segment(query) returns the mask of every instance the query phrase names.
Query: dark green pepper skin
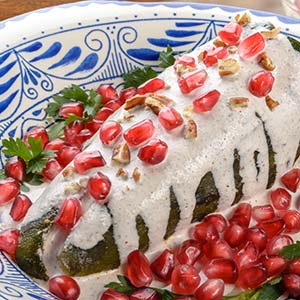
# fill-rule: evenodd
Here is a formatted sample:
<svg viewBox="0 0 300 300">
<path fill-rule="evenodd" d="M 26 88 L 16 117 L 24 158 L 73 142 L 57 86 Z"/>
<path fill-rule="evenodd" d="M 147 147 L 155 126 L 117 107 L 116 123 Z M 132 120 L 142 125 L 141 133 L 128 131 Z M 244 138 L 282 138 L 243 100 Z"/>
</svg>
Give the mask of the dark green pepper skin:
<svg viewBox="0 0 300 300">
<path fill-rule="evenodd" d="M 143 252 L 145 252 L 148 250 L 150 242 L 148 234 L 149 229 L 148 228 L 144 220 L 141 216 L 142 215 L 137 215 L 136 220 L 136 228 L 139 238 L 139 250 Z"/>
<path fill-rule="evenodd" d="M 240 158 L 239 151 L 236 149 L 234 149 L 234 159 L 233 166 L 234 180 L 236 191 L 235 197 L 234 200 L 231 205 L 234 205 L 238 203 L 242 198 L 244 194 L 243 193 L 243 188 L 244 182 L 243 184 L 243 179 L 240 174 L 240 168 L 241 170 L 240 162 Z"/>
</svg>

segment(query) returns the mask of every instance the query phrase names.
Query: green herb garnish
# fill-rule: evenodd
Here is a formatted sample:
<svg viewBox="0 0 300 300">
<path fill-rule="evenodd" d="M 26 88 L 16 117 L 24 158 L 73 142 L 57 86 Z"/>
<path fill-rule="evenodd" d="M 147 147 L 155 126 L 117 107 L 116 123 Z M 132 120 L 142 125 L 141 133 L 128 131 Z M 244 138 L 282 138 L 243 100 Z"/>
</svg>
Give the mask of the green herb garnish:
<svg viewBox="0 0 300 300">
<path fill-rule="evenodd" d="M 165 69 L 166 68 L 173 65 L 175 61 L 174 52 L 172 48 L 173 47 L 168 46 L 166 50 L 167 51 L 162 51 L 159 56 L 159 59 L 158 59 L 160 63 L 159 64 L 160 67 Z"/>
<path fill-rule="evenodd" d="M 122 75 L 122 77 L 124 80 L 124 88 L 132 87 L 136 87 L 136 88 L 148 80 L 153 78 L 157 77 L 157 73 L 149 66 L 145 66 L 142 68 L 137 68 L 127 73 Z"/>
<path fill-rule="evenodd" d="M 281 250 L 279 254 L 285 258 L 291 260 L 296 258 L 300 258 L 300 243 L 298 240 L 296 243 L 286 246 Z"/>
<path fill-rule="evenodd" d="M 300 41 L 290 36 L 287 36 L 287 37 L 290 42 L 292 46 L 296 51 L 300 52 Z"/>
<path fill-rule="evenodd" d="M 106 285 L 105 284 L 105 288 L 110 288 L 121 293 L 131 293 L 136 289 L 130 282 L 127 278 L 127 277 L 120 275 L 117 276 L 119 282 L 112 282 Z"/>
</svg>

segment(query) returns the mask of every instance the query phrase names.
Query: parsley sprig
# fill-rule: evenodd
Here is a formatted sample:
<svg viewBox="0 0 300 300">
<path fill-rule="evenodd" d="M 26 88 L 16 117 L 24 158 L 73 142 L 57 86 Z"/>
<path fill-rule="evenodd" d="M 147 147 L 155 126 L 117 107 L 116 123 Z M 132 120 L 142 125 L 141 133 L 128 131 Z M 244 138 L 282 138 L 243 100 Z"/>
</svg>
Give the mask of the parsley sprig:
<svg viewBox="0 0 300 300">
<path fill-rule="evenodd" d="M 168 67 L 173 65 L 175 61 L 174 52 L 171 46 L 167 46 L 167 47 L 166 51 L 162 51 L 159 56 L 159 66 L 164 69 Z"/>
</svg>

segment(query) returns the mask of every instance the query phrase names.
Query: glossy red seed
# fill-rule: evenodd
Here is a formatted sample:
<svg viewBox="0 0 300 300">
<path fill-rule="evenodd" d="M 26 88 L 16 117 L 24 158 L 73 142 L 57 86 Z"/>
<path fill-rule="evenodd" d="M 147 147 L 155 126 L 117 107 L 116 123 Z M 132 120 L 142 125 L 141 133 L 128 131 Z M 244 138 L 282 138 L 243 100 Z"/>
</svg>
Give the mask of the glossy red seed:
<svg viewBox="0 0 300 300">
<path fill-rule="evenodd" d="M 130 146 L 134 146 L 136 147 L 144 143 L 150 139 L 153 135 L 155 131 L 155 128 L 152 121 L 149 119 L 147 119 L 142 121 L 135 124 L 128 129 L 124 132 L 124 138 Z"/>
<path fill-rule="evenodd" d="M 69 103 L 66 103 L 61 106 L 58 113 L 60 117 L 67 118 L 71 115 L 75 115 L 80 117 L 84 116 L 83 115 L 84 108 L 82 104 L 78 102 L 73 102 Z"/>
<path fill-rule="evenodd" d="M 252 75 L 248 83 L 248 88 L 249 90 L 254 96 L 259 97 L 264 97 L 268 95 L 272 90 L 275 79 L 271 72 L 263 70 Z"/>
<path fill-rule="evenodd" d="M 78 284 L 72 277 L 65 275 L 60 275 L 50 278 L 50 279 L 48 283 L 48 287 L 49 291 L 59 298 L 63 300 L 77 300 L 80 294 L 80 288 Z"/>
<path fill-rule="evenodd" d="M 10 229 L 0 232 L 0 250 L 1 250 L 7 253 L 10 257 L 14 258 L 15 257 L 15 253 L 18 245 L 19 236 L 20 234 L 19 230 L 13 229 Z"/>
<path fill-rule="evenodd" d="M 284 226 L 284 222 L 282 218 L 275 218 L 275 219 L 267 221 L 262 222 L 257 224 L 256 227 L 263 229 L 266 233 L 268 238 L 271 238 L 283 231 Z"/>
<path fill-rule="evenodd" d="M 265 41 L 263 36 L 258 32 L 247 37 L 241 41 L 238 47 L 238 53 L 241 58 L 245 59 L 249 59 L 256 56 L 262 52 L 264 50 L 265 46 Z"/>
<path fill-rule="evenodd" d="M 216 90 L 213 90 L 198 98 L 193 101 L 193 106 L 195 111 L 199 113 L 211 111 L 215 105 L 216 105 L 220 98 L 220 92 Z"/>
<path fill-rule="evenodd" d="M 95 117 L 95 119 L 102 122 L 106 121 L 109 117 L 109 116 L 113 114 L 114 111 L 110 108 L 106 107 L 102 107 L 96 114 Z"/>
<path fill-rule="evenodd" d="M 121 107 L 121 104 L 119 102 L 112 100 L 114 101 L 107 102 L 104 107 L 109 108 L 115 112 L 117 110 Z"/>
<path fill-rule="evenodd" d="M 155 165 L 161 163 L 166 157 L 168 151 L 168 147 L 166 143 L 161 140 L 157 139 L 152 139 L 154 140 L 151 140 L 144 146 L 139 150 L 138 155 L 139 159 L 145 163 L 152 165 Z"/>
<path fill-rule="evenodd" d="M 288 273 L 295 274 L 300 276 L 300 258 L 296 258 L 288 262 L 287 268 L 286 271 Z"/>
<path fill-rule="evenodd" d="M 65 143 L 62 139 L 58 139 L 58 138 L 51 141 L 45 146 L 45 150 L 52 150 L 56 151 L 60 150 L 61 147 L 65 145 Z"/>
<path fill-rule="evenodd" d="M 237 205 L 233 212 L 233 213 L 229 219 L 229 222 L 232 223 L 236 223 L 244 227 L 248 227 L 250 223 L 252 212 L 252 208 L 250 204 L 246 203 L 242 203 L 238 205 Z"/>
<path fill-rule="evenodd" d="M 155 275 L 159 281 L 168 282 L 171 280 L 171 275 L 173 271 L 175 264 L 175 256 L 173 252 L 167 249 L 154 259 L 150 266 L 152 271 Z"/>
<path fill-rule="evenodd" d="M 153 275 L 150 266 L 150 264 L 147 258 L 142 252 L 138 250 L 134 250 L 128 255 L 127 262 L 127 275 L 131 283 L 136 287 L 145 287 L 150 285 L 153 279 Z"/>
<path fill-rule="evenodd" d="M 177 69 L 178 65 L 184 66 L 187 67 L 195 68 L 196 67 L 196 63 L 194 58 L 192 56 L 186 55 L 181 56 L 177 57 L 173 66 L 175 70 Z"/>
<path fill-rule="evenodd" d="M 258 222 L 263 221 L 269 220 L 274 218 L 275 217 L 275 213 L 273 207 L 270 205 L 263 205 L 259 206 L 254 206 L 252 210 L 252 218 Z"/>
<path fill-rule="evenodd" d="M 259 228 L 253 227 L 248 229 L 246 237 L 246 240 L 253 243 L 257 248 L 260 251 L 258 252 L 262 252 L 265 248 L 267 243 L 267 236 L 266 232 L 263 229 Z"/>
<path fill-rule="evenodd" d="M 240 39 L 243 29 L 240 25 L 234 22 L 230 22 L 230 23 L 225 25 L 218 33 L 218 34 L 222 41 L 228 45 L 233 45 L 237 44 Z"/>
<path fill-rule="evenodd" d="M 174 269 L 171 279 L 172 285 L 172 291 L 179 294 L 188 295 L 193 294 L 196 289 L 200 283 L 200 277 L 197 270 L 193 267 L 194 266 L 184 264 L 182 265 L 177 265 Z"/>
<path fill-rule="evenodd" d="M 129 300 L 129 298 L 126 294 L 115 291 L 117 290 L 112 289 L 108 289 L 101 295 L 100 300 Z"/>
<path fill-rule="evenodd" d="M 104 166 L 106 163 L 104 159 L 99 151 L 90 151 L 86 152 L 83 152 L 76 155 L 74 159 L 74 166 L 76 170 L 79 174 L 83 174 L 93 168 L 100 167 Z"/>
<path fill-rule="evenodd" d="M 286 246 L 293 244 L 293 240 L 290 236 L 286 235 L 278 235 L 268 240 L 266 247 L 266 252 L 269 256 L 274 255 L 278 255 L 281 250 Z"/>
<path fill-rule="evenodd" d="M 80 146 L 80 145 L 77 140 L 77 135 L 84 129 L 84 125 L 82 121 L 77 120 L 69 124 L 64 128 L 64 132 L 65 142 L 72 145 L 76 146 Z"/>
<path fill-rule="evenodd" d="M 248 230 L 244 227 L 236 223 L 231 223 L 227 228 L 224 233 L 224 240 L 233 248 L 237 247 L 238 246 L 244 241 L 247 231 Z"/>
<path fill-rule="evenodd" d="M 114 144 L 121 135 L 122 132 L 122 128 L 120 124 L 114 121 L 107 121 L 109 122 L 105 122 L 102 126 L 99 133 L 101 142 L 105 145 L 107 145 L 109 146 Z"/>
<path fill-rule="evenodd" d="M 31 128 L 25 135 L 24 134 L 23 140 L 28 147 L 30 147 L 28 141 L 28 137 L 31 137 L 37 140 L 40 138 L 41 138 L 41 142 L 43 149 L 45 146 L 49 141 L 48 133 L 47 132 L 45 128 L 40 126 L 39 126 Z"/>
<path fill-rule="evenodd" d="M 229 283 L 227 284 L 233 283 L 237 280 L 238 274 L 238 270 L 236 265 L 234 261 L 230 259 L 221 258 L 217 258 L 209 261 L 205 266 L 203 271 L 207 277 L 207 278 L 212 279 L 221 279 L 225 282 L 223 283 Z"/>
<path fill-rule="evenodd" d="M 176 255 L 176 257 L 179 263 L 182 264 L 194 265 L 201 253 L 201 246 L 199 242 L 195 240 L 186 240 L 181 244 L 177 250 Z"/>
<path fill-rule="evenodd" d="M 245 289 L 253 289 L 258 287 L 262 284 L 267 280 L 267 272 L 265 268 L 265 267 L 258 265 L 259 266 L 255 266 L 248 268 L 242 269 L 239 274 L 238 281 L 237 279 L 236 285 L 237 287 Z"/>
<path fill-rule="evenodd" d="M 56 158 L 58 162 L 63 168 L 67 166 L 74 158 L 79 152 L 80 154 L 80 150 L 78 147 L 74 146 L 64 146 L 57 152 L 57 156 Z"/>
<path fill-rule="evenodd" d="M 108 201 L 107 197 L 110 191 L 111 187 L 111 183 L 108 177 L 103 174 L 104 173 L 98 172 L 96 174 L 91 177 L 88 181 L 88 185 L 87 186 L 89 194 L 98 202 L 102 204 L 106 203 Z"/>
<path fill-rule="evenodd" d="M 291 191 L 294 192 L 296 192 L 299 187 L 300 183 L 300 169 L 295 168 L 286 173 L 281 177 L 281 181 L 283 185 Z"/>
<path fill-rule="evenodd" d="M 10 177 L 22 182 L 23 181 L 24 181 L 26 174 L 25 165 L 24 161 L 20 158 L 16 156 L 12 157 L 10 157 L 7 161 L 5 165 L 5 173 L 7 177 Z"/>
<path fill-rule="evenodd" d="M 291 202 L 291 195 L 285 189 L 281 188 L 277 188 L 277 189 L 271 192 L 270 194 L 270 198 L 271 202 L 275 209 L 280 210 L 285 210 L 289 209 Z"/>
<path fill-rule="evenodd" d="M 123 89 L 120 93 L 119 102 L 122 106 L 126 101 L 126 100 L 131 98 L 137 94 L 137 89 L 134 87 L 130 87 L 125 89 Z"/>
<path fill-rule="evenodd" d="M 20 186 L 18 182 L 14 179 L 9 177 L 10 178 L 2 179 L 0 181 L 0 206 L 3 205 L 4 205 L 14 200 L 19 193 L 20 189 Z"/>
<path fill-rule="evenodd" d="M 207 74 L 205 70 L 201 69 L 191 73 L 190 72 L 183 75 L 178 79 L 178 84 L 180 89 L 183 94 L 188 94 L 195 90 L 195 89 L 199 88 L 203 86 L 207 78 Z"/>
<path fill-rule="evenodd" d="M 223 47 L 219 47 L 207 51 L 206 50 L 203 59 L 203 63 L 208 67 L 212 66 L 217 64 L 219 59 L 223 59 L 227 57 L 228 55 L 228 53 L 227 48 Z"/>
<path fill-rule="evenodd" d="M 84 129 L 80 131 L 76 137 L 76 143 L 78 146 L 82 146 L 83 143 L 90 139 L 93 135 L 93 133 L 88 129 Z"/>
<path fill-rule="evenodd" d="M 285 230 L 283 230 L 287 233 L 295 233 L 300 232 L 300 214 L 298 211 L 294 210 L 289 210 L 284 214 L 283 218 L 285 225 Z"/>
<path fill-rule="evenodd" d="M 27 213 L 28 210 L 32 204 L 32 203 L 28 196 L 27 196 L 23 194 L 19 194 L 15 199 L 9 213 L 11 217 L 14 221 L 19 221 L 23 219 Z"/>
<path fill-rule="evenodd" d="M 219 238 L 219 233 L 213 224 L 209 223 L 204 221 L 196 225 L 194 229 L 193 235 L 196 240 L 202 244 L 203 244 L 209 241 L 218 240 Z"/>
<path fill-rule="evenodd" d="M 223 280 L 219 279 L 209 279 L 199 287 L 196 291 L 194 295 L 195 299 L 198 300 L 221 300 L 224 292 L 224 284 Z"/>
<path fill-rule="evenodd" d="M 153 93 L 157 91 L 165 88 L 165 84 L 164 80 L 163 80 L 159 78 L 152 78 L 144 83 L 138 87 L 137 92 L 138 90 L 138 94 L 143 95 L 149 93 Z"/>
<path fill-rule="evenodd" d="M 161 298 L 161 294 L 160 294 L 156 291 L 152 289 L 148 288 L 141 288 L 143 289 L 139 289 L 131 293 L 129 297 L 129 300 L 160 300 Z"/>
<path fill-rule="evenodd" d="M 242 249 L 237 252 L 236 257 L 236 262 L 238 266 L 239 269 L 243 269 L 252 266 L 258 262 L 258 260 L 259 252 L 257 248 L 252 242 L 248 242 Z"/>
<path fill-rule="evenodd" d="M 94 119 L 90 119 L 92 120 L 87 121 L 85 125 L 85 128 L 89 130 L 90 130 L 91 133 L 94 134 L 97 132 L 102 125 L 103 123 L 103 121 L 101 121 Z"/>
<path fill-rule="evenodd" d="M 285 269 L 287 264 L 284 258 L 280 256 L 264 256 L 260 258 L 260 260 L 261 262 L 266 269 L 267 273 L 267 277 L 271 277 L 280 275 Z"/>
<path fill-rule="evenodd" d="M 204 222 L 214 225 L 214 226 L 217 230 L 220 233 L 224 232 L 228 225 L 227 220 L 220 214 L 213 214 L 206 216 L 203 221 Z"/>
<path fill-rule="evenodd" d="M 217 258 L 221 258 L 232 259 L 233 257 L 233 252 L 231 248 L 226 241 L 222 240 L 217 240 L 215 241 L 210 241 L 205 244 L 202 248 L 203 251 L 206 256 L 210 259 Z"/>
<path fill-rule="evenodd" d="M 62 167 L 59 163 L 55 158 L 50 158 L 47 162 L 44 168 L 41 173 L 43 176 L 45 180 L 51 181 L 61 172 L 63 168 Z"/>
<path fill-rule="evenodd" d="M 290 297 L 294 297 L 298 299 L 299 296 L 300 298 L 300 276 L 295 274 L 287 274 L 283 276 L 283 284 L 287 291 Z"/>
<path fill-rule="evenodd" d="M 60 210 L 56 219 L 55 218 L 55 223 L 65 230 L 67 231 L 71 230 L 80 218 L 82 214 L 81 202 L 76 198 L 66 198 L 62 204 L 60 208 Z"/>
<path fill-rule="evenodd" d="M 172 130 L 182 125 L 183 123 L 183 119 L 181 115 L 173 108 L 172 108 L 165 106 L 160 111 L 158 115 L 158 118 L 161 125 L 168 131 Z"/>
<path fill-rule="evenodd" d="M 97 93 L 101 95 L 101 102 L 105 104 L 106 103 L 112 100 L 116 100 L 118 99 L 118 95 L 115 89 L 110 85 L 106 84 L 101 84 L 97 89 Z"/>
</svg>

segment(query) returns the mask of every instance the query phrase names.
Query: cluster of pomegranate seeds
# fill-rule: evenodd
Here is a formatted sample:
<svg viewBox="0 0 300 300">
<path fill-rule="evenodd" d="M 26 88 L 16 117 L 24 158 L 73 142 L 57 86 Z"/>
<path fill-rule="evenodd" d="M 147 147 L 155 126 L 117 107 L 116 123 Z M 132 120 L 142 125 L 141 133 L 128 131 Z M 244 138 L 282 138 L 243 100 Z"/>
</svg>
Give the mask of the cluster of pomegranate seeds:
<svg viewBox="0 0 300 300">
<path fill-rule="evenodd" d="M 15 229 L 7 229 L 9 230 L 5 230 L 0 233 L 0 250 L 5 252 L 12 258 L 16 257 L 15 256 L 15 253 L 18 245 L 18 241 L 20 233 L 19 230 Z"/>
<path fill-rule="evenodd" d="M 211 111 L 214 106 L 216 105 L 219 100 L 220 96 L 221 95 L 219 91 L 215 90 L 213 90 L 198 98 L 193 101 L 193 106 L 195 111 L 200 113 L 205 112 Z"/>
<path fill-rule="evenodd" d="M 11 207 L 10 213 L 9 213 L 11 217 L 14 221 L 20 221 L 24 218 L 27 213 L 28 210 L 32 204 L 32 203 L 28 196 L 27 196 L 23 194 L 19 194 L 15 199 Z"/>
<path fill-rule="evenodd" d="M 89 178 L 87 188 L 89 193 L 95 200 L 101 204 L 103 204 L 107 202 L 107 197 L 110 191 L 111 187 L 111 183 L 108 177 L 102 173 L 101 172 L 97 172 L 96 174 Z"/>
<path fill-rule="evenodd" d="M 14 157 L 9 158 L 5 166 L 5 173 L 7 177 L 10 177 L 21 182 L 24 181 L 26 174 L 25 165 L 24 161 L 20 158 L 16 156 L 12 156 Z"/>
<path fill-rule="evenodd" d="M 158 78 L 154 78 L 147 81 L 138 87 L 137 91 L 139 95 L 145 95 L 143 94 L 153 93 L 157 91 L 165 88 L 165 83 L 162 79 Z"/>
<path fill-rule="evenodd" d="M 0 205 L 4 205 L 14 200 L 19 193 L 20 191 L 20 186 L 18 182 L 14 179 L 9 177 L 10 178 L 2 179 L 0 181 Z"/>
<path fill-rule="evenodd" d="M 79 174 L 84 174 L 93 168 L 100 167 L 104 166 L 106 163 L 104 159 L 99 151 L 91 151 L 87 152 L 83 152 L 76 155 L 74 159 L 74 166 L 76 170 Z"/>
<path fill-rule="evenodd" d="M 243 30 L 242 26 L 234 22 L 230 22 L 230 23 L 225 25 L 218 33 L 218 34 L 222 41 L 228 45 L 234 45 L 238 43 L 241 37 Z"/>
<path fill-rule="evenodd" d="M 167 154 L 168 148 L 167 144 L 161 140 L 157 139 L 153 139 L 148 142 L 145 146 L 141 147 L 138 153 L 138 158 L 142 161 L 146 163 L 151 165 L 155 165 L 160 163 L 165 159 Z"/>
<path fill-rule="evenodd" d="M 249 90 L 254 96 L 259 97 L 264 97 L 268 95 L 271 91 L 272 90 L 275 79 L 271 72 L 269 71 L 262 70 L 253 75 L 252 76 L 249 81 L 248 86 Z"/>
<path fill-rule="evenodd" d="M 80 288 L 78 284 L 72 277 L 65 275 L 58 275 L 51 278 L 50 279 L 48 283 L 48 287 L 49 291 L 60 299 L 65 300 L 77 300 L 80 294 Z"/>
<path fill-rule="evenodd" d="M 103 144 L 109 146 L 114 144 L 121 135 L 122 131 L 122 128 L 120 124 L 114 121 L 109 121 L 104 123 L 100 130 L 100 139 Z"/>
<path fill-rule="evenodd" d="M 210 50 L 204 51 L 203 56 L 203 63 L 208 67 L 216 65 L 218 63 L 218 59 L 223 59 L 227 57 L 228 56 L 228 52 L 227 48 L 223 47 L 218 47 Z"/>
<path fill-rule="evenodd" d="M 207 78 L 207 72 L 203 69 L 199 69 L 201 70 L 197 70 L 191 73 L 187 73 L 181 76 L 178 80 L 178 84 L 180 89 L 183 94 L 188 94 L 195 90 L 195 89 L 199 88 L 203 86 Z"/>
<path fill-rule="evenodd" d="M 24 135 L 23 140 L 29 149 L 30 147 L 30 146 L 28 142 L 28 137 L 31 137 L 35 139 L 36 140 L 41 139 L 41 143 L 43 148 L 44 149 L 46 145 L 49 141 L 49 137 L 47 132 L 45 128 L 40 126 L 36 126 L 31 129 Z"/>
<path fill-rule="evenodd" d="M 83 116 L 84 108 L 82 104 L 78 102 L 72 102 L 70 103 L 66 103 L 61 106 L 59 110 L 59 116 L 64 117 L 62 118 L 67 118 L 71 115 L 75 115 L 81 117 Z"/>
</svg>

